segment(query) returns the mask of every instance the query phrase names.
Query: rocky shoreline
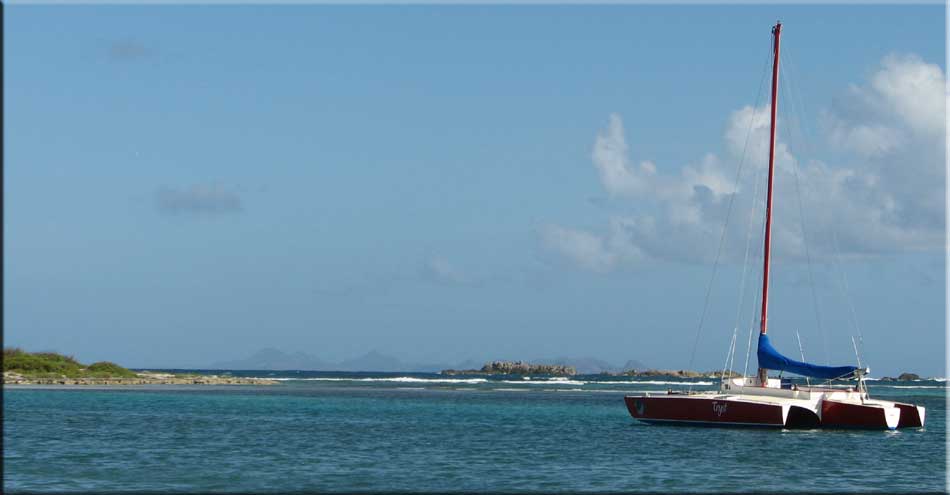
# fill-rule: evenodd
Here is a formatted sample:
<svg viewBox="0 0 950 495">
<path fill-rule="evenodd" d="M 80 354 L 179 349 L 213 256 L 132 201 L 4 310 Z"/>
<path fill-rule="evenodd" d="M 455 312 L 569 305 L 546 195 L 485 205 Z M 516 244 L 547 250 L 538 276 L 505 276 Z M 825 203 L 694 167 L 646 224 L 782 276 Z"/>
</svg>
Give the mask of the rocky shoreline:
<svg viewBox="0 0 950 495">
<path fill-rule="evenodd" d="M 268 379 L 212 375 L 159 373 L 147 372 L 137 372 L 135 377 L 67 377 L 63 375 L 56 377 L 43 377 L 29 376 L 14 372 L 4 372 L 4 385 L 75 385 L 79 386 L 90 385 L 270 385 L 277 384 L 277 381 Z"/>
</svg>

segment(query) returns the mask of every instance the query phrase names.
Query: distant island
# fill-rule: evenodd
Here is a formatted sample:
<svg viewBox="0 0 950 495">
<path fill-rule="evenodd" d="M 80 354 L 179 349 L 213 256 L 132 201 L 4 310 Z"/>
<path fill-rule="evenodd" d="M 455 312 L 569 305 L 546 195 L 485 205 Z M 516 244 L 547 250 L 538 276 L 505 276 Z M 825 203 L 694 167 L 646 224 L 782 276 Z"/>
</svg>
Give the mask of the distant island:
<svg viewBox="0 0 950 495">
<path fill-rule="evenodd" d="M 617 375 L 623 376 L 646 377 L 662 377 L 685 378 L 720 378 L 724 377 L 733 378 L 742 377 L 740 373 L 733 371 L 726 371 L 724 374 L 721 370 L 702 372 L 687 370 L 656 370 L 652 369 L 646 370 L 627 370 Z"/>
<path fill-rule="evenodd" d="M 900 374 L 897 378 L 887 376 L 880 378 L 880 381 L 916 381 L 921 379 L 919 375 L 912 373 L 905 372 Z"/>
<path fill-rule="evenodd" d="M 341 361 L 331 361 L 300 350 L 285 352 L 275 348 L 263 348 L 243 358 L 216 362 L 200 366 L 203 369 L 236 370 L 262 370 L 277 371 L 282 370 L 388 372 L 428 372 L 437 373 L 441 370 L 473 370 L 480 373 L 479 367 L 485 362 L 471 359 L 456 363 L 438 362 L 408 362 L 393 356 L 375 350 Z M 618 373 L 628 369 L 641 369 L 645 366 L 637 360 L 629 360 L 624 364 L 619 366 L 593 357 L 560 356 L 555 358 L 536 359 L 531 362 L 540 365 L 557 365 L 574 368 L 577 374 L 589 375 L 607 372 Z"/>
<path fill-rule="evenodd" d="M 301 351 L 297 351 L 290 353 L 273 348 L 264 348 L 242 359 L 215 362 L 210 364 L 209 369 L 232 370 L 269 370 L 273 371 L 286 370 L 331 371 L 357 371 L 380 372 L 415 371 L 421 372 L 436 371 L 448 365 L 446 364 L 406 363 L 395 357 L 384 354 L 374 350 L 362 355 L 338 362 L 327 361 L 311 354 Z"/>
<path fill-rule="evenodd" d="M 546 364 L 536 364 L 523 361 L 493 361 L 485 364 L 481 369 L 468 369 L 464 370 L 450 369 L 441 370 L 440 374 L 449 375 L 493 375 L 498 374 L 527 375 L 573 376 L 578 374 L 575 367 L 557 364 L 552 365 Z M 655 377 L 692 378 L 719 378 L 723 376 L 732 377 L 742 376 L 737 372 L 728 371 L 724 374 L 720 371 L 699 372 L 686 370 L 643 370 L 631 369 L 619 372 L 602 371 L 596 374 L 615 376 Z"/>
<path fill-rule="evenodd" d="M 573 376 L 578 374 L 573 366 L 538 364 L 530 363 L 523 361 L 493 361 L 485 364 L 481 369 L 444 369 L 439 372 L 444 375 L 534 375 Z M 628 369 L 620 372 L 604 371 L 595 374 L 611 376 L 624 376 L 644 378 L 695 378 L 718 379 L 725 377 L 732 378 L 738 378 L 743 374 L 733 371 L 725 371 L 717 370 L 704 372 L 685 370 Z M 909 381 L 920 380 L 920 375 L 905 372 L 900 374 L 897 378 L 886 376 L 881 378 L 880 381 Z"/>
<path fill-rule="evenodd" d="M 187 373 L 160 373 L 145 371 L 134 371 L 108 361 L 103 361 L 85 365 L 77 361 L 73 357 L 51 352 L 31 353 L 18 348 L 8 348 L 3 351 L 4 384 L 31 385 L 166 385 L 202 384 L 223 385 L 264 385 L 278 383 L 273 380 Z"/>
<path fill-rule="evenodd" d="M 575 367 L 562 365 L 533 364 L 522 361 L 494 361 L 484 365 L 481 369 L 458 370 L 452 369 L 441 370 L 440 374 L 451 375 L 494 374 L 527 375 L 542 375 L 565 376 L 572 376 L 577 374 Z"/>
</svg>

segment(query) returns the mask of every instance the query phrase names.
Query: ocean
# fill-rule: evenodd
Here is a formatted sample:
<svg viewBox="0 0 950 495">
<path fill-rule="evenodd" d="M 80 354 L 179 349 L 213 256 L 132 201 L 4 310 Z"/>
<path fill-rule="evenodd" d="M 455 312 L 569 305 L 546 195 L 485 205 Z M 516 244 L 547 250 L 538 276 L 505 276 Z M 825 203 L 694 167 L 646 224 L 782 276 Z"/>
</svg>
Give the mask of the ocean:
<svg viewBox="0 0 950 495">
<path fill-rule="evenodd" d="M 257 371 L 232 374 L 280 379 L 278 386 L 252 386 L 4 387 L 4 491 L 51 491 L 274 492 L 305 491 L 538 492 L 946 492 L 946 383 L 936 381 L 870 382 L 871 396 L 916 403 L 927 407 L 926 428 L 891 431 L 827 430 L 775 430 L 644 425 L 631 418 L 622 402 L 624 394 L 688 387 L 698 390 L 714 388 L 713 380 L 673 380 L 596 376 L 545 378 L 451 376 L 423 373 L 354 373 Z"/>
</svg>

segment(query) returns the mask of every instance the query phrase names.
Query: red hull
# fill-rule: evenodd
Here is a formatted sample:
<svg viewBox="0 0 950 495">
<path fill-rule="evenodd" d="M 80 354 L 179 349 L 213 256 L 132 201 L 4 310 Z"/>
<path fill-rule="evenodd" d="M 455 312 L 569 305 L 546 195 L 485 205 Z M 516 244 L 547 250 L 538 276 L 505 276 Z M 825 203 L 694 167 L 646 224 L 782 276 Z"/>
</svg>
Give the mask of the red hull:
<svg viewBox="0 0 950 495">
<path fill-rule="evenodd" d="M 923 410 L 916 405 L 901 403 L 895 403 L 895 405 L 900 411 L 900 420 L 898 426 L 899 428 L 908 427 L 922 427 L 924 422 L 923 414 Z"/>
<path fill-rule="evenodd" d="M 862 403 L 826 399 L 820 399 L 820 415 L 805 404 L 781 404 L 747 399 L 743 397 L 706 396 L 672 394 L 652 396 L 625 396 L 625 403 L 631 415 L 638 420 L 650 423 L 731 426 L 760 426 L 782 428 L 838 428 L 893 429 L 900 427 L 922 427 L 924 422 L 924 408 L 909 404 L 874 401 Z"/>
<path fill-rule="evenodd" d="M 784 427 L 784 419 L 781 406 L 777 405 L 743 401 L 670 395 L 651 397 L 625 397 L 625 402 L 630 413 L 634 418 L 647 422 L 668 423 Z"/>
<path fill-rule="evenodd" d="M 821 404 L 822 411 L 821 418 L 822 426 L 836 428 L 868 428 L 872 429 L 887 428 L 897 428 L 900 414 L 898 409 L 877 406 L 834 401 L 825 399 Z"/>
</svg>

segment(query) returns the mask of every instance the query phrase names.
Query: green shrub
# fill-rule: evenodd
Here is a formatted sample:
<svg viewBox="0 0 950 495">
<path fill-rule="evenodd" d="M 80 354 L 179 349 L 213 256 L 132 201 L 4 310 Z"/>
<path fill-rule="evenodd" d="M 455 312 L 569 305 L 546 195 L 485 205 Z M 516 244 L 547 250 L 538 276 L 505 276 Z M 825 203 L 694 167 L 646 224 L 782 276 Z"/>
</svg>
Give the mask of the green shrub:
<svg viewBox="0 0 950 495">
<path fill-rule="evenodd" d="M 55 374 L 70 376 L 77 376 L 80 372 L 81 364 L 71 357 L 53 353 L 29 353 L 15 347 L 14 349 L 4 349 L 3 360 L 3 371 L 15 371 L 23 373 L 32 373 Z"/>
<path fill-rule="evenodd" d="M 97 376 L 126 377 L 133 377 L 137 376 L 136 373 L 114 363 L 106 361 L 92 363 L 85 369 L 89 374 Z"/>
<path fill-rule="evenodd" d="M 8 348 L 3 350 L 3 370 L 15 372 L 25 375 L 38 376 L 55 376 L 64 375 L 69 378 L 86 377 L 135 377 L 135 373 L 114 363 L 108 362 L 98 362 L 86 367 L 72 357 L 50 352 L 34 353 L 26 352 L 19 348 Z"/>
</svg>

